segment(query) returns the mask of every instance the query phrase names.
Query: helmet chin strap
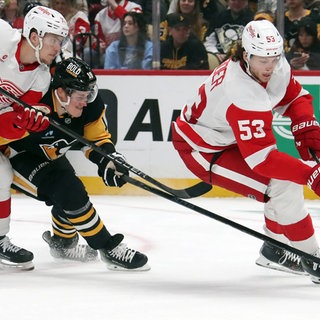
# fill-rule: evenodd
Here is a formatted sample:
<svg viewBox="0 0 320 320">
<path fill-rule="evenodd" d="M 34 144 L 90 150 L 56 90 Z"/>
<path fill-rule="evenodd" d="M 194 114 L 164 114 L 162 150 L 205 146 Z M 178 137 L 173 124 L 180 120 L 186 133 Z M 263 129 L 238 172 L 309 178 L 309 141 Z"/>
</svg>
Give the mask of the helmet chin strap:
<svg viewBox="0 0 320 320">
<path fill-rule="evenodd" d="M 70 102 L 70 96 L 67 96 L 67 101 L 65 102 L 61 101 L 61 100 L 57 92 L 57 90 L 58 89 L 54 90 L 55 97 L 56 97 L 58 101 L 61 106 L 61 107 L 65 112 L 66 113 L 70 116 L 72 117 L 72 115 L 68 112 L 67 107 L 69 106 Z"/>
<path fill-rule="evenodd" d="M 45 65 L 45 63 L 43 63 L 40 59 L 40 51 L 43 46 L 43 39 L 39 37 L 38 36 L 39 41 L 39 45 L 35 46 L 32 44 L 29 38 L 27 38 L 27 41 L 31 47 L 35 50 L 35 55 L 38 63 L 41 65 L 41 64 Z"/>
</svg>

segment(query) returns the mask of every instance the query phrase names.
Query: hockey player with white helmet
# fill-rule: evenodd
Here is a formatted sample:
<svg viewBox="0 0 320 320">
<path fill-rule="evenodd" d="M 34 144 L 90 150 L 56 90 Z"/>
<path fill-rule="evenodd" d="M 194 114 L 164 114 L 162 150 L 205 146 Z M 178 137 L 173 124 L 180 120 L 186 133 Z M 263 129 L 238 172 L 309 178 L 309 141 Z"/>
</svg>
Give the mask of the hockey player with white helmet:
<svg viewBox="0 0 320 320">
<path fill-rule="evenodd" d="M 312 255 L 319 256 L 319 245 L 315 235 L 312 220 L 304 205 L 303 185 L 307 185 L 320 197 L 320 165 L 314 161 L 304 162 L 278 150 L 272 128 L 273 111 L 292 120 L 291 130 L 298 150 L 303 160 L 312 160 L 311 149 L 320 156 L 320 127 L 314 115 L 311 95 L 294 79 L 290 67 L 283 54 L 283 39 L 274 25 L 267 20 L 249 22 L 244 28 L 242 39 L 232 57 L 216 68 L 210 76 L 197 90 L 194 99 L 185 105 L 179 117 L 173 123 L 173 145 L 188 168 L 203 181 L 212 184 L 265 203 L 265 223 L 264 228 L 267 235 Z M 320 266 L 312 266 L 308 260 L 264 241 L 257 264 L 262 266 L 300 274 L 309 274 L 313 282 L 320 283 Z"/>
<path fill-rule="evenodd" d="M 44 202 L 52 207 L 52 223 L 53 235 L 48 231 L 44 232 L 43 239 L 49 244 L 51 254 L 57 258 L 86 262 L 96 259 L 99 251 L 101 259 L 108 264 L 109 269 L 116 270 L 149 270 L 147 256 L 126 246 L 122 241 L 124 236 L 120 234 L 111 235 L 106 228 L 92 204 L 81 180 L 76 176 L 73 168 L 65 155 L 68 150 L 77 146 L 78 142 L 74 138 L 50 125 L 47 129 L 39 133 L 30 135 L 23 139 L 9 144 L 10 159 L 16 176 L 21 178 L 14 181 L 14 186 L 21 191 Z M 43 97 L 42 102 L 52 107 L 52 118 L 66 127 L 96 144 L 107 153 L 123 159 L 122 155 L 116 151 L 111 139 L 111 135 L 108 131 L 104 103 L 98 94 L 95 76 L 88 64 L 77 58 L 69 58 L 57 64 L 50 89 L 47 94 Z M 121 176 L 129 172 L 90 148 L 81 146 L 87 158 L 98 166 L 98 172 L 106 185 L 112 187 L 120 187 L 126 183 Z M 78 244 L 79 234 L 85 239 L 88 245 Z"/>
<path fill-rule="evenodd" d="M 49 8 L 38 6 L 30 10 L 24 20 L 23 32 L 13 28 L 6 22 L 0 19 L 0 41 L 1 45 L 0 52 L 0 87 L 34 107 L 32 108 L 24 108 L 14 103 L 4 95 L 0 95 L 0 145 L 1 150 L 9 141 L 21 139 L 29 132 L 38 132 L 47 128 L 49 124 L 46 114 L 50 112 L 50 108 L 38 103 L 48 89 L 51 77 L 49 70 L 49 66 L 60 52 L 62 43 L 68 33 L 67 23 L 61 14 Z M 0 263 L 28 270 L 33 269 L 33 253 L 12 244 L 7 235 L 9 231 L 11 199 L 10 188 L 13 178 L 12 169 L 8 160 L 0 150 Z"/>
</svg>

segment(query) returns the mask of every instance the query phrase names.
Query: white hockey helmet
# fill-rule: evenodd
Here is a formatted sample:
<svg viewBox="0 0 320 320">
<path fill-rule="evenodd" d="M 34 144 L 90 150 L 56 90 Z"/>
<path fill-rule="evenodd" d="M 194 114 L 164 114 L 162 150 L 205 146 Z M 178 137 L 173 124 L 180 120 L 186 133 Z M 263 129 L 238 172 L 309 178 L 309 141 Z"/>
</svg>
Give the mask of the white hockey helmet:
<svg viewBox="0 0 320 320">
<path fill-rule="evenodd" d="M 245 27 L 242 34 L 242 45 L 245 50 L 249 56 L 254 55 L 263 57 L 278 56 L 283 53 L 283 39 L 278 31 L 274 25 L 270 22 L 266 20 L 250 21 Z"/>
<path fill-rule="evenodd" d="M 64 17 L 60 13 L 53 9 L 42 6 L 36 6 L 29 11 L 24 18 L 24 22 L 22 35 L 28 39 L 30 35 L 31 30 L 35 29 L 40 37 L 43 37 L 47 33 L 55 34 L 64 38 L 68 35 L 69 29 L 68 25 Z"/>
</svg>

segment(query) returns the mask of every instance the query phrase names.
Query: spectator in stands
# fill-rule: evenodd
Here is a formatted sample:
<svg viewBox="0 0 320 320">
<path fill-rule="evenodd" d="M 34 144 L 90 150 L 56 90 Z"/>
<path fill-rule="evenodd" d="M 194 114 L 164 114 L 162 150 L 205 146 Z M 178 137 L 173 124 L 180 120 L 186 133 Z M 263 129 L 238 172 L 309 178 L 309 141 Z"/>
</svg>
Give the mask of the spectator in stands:
<svg viewBox="0 0 320 320">
<path fill-rule="evenodd" d="M 230 49 L 233 45 L 235 41 L 240 40 L 244 26 L 248 23 L 254 19 L 254 13 L 250 9 L 248 5 L 248 0 L 228 0 L 228 8 L 223 11 L 217 18 L 212 25 L 212 29 L 208 31 L 208 36 L 207 36 L 204 44 L 208 52 L 216 56 L 220 63 L 226 59 L 226 55 Z"/>
<path fill-rule="evenodd" d="M 203 19 L 202 14 L 200 10 L 200 0 L 178 0 L 176 6 L 174 13 L 178 13 L 187 16 L 191 24 L 191 31 L 200 41 L 204 41 L 208 23 Z M 168 35 L 168 23 L 166 19 L 160 23 L 160 40 L 165 40 Z"/>
<path fill-rule="evenodd" d="M 94 32 L 97 36 L 99 40 L 100 52 L 100 57 L 95 59 L 93 67 L 98 68 L 103 67 L 105 58 L 105 52 L 108 46 L 114 41 L 120 39 L 121 27 L 121 19 L 123 18 L 124 14 L 130 11 L 142 12 L 142 9 L 140 5 L 132 1 L 122 0 L 106 0 L 106 7 L 99 11 L 96 16 L 94 22 Z M 89 51 L 92 48 L 87 48 L 84 58 L 86 61 L 90 63 L 89 56 Z M 95 43 L 94 46 L 95 49 Z"/>
<path fill-rule="evenodd" d="M 300 19 L 308 15 L 310 15 L 311 11 L 305 8 L 305 4 L 304 0 L 286 0 L 285 5 L 287 9 L 285 13 L 284 24 L 284 30 L 285 48 L 285 52 L 288 52 L 293 44 L 297 36 L 298 28 L 298 24 Z"/>
<path fill-rule="evenodd" d="M 320 70 L 320 41 L 317 36 L 317 26 L 314 20 L 311 17 L 307 16 L 299 20 L 297 37 L 294 42 L 290 50 L 286 55 L 286 57 L 290 64 L 293 69 L 314 70 Z"/>
<path fill-rule="evenodd" d="M 69 38 L 67 44 L 63 47 L 64 58 L 76 55 L 81 56 L 84 47 L 87 39 L 87 37 L 82 38 L 77 35 L 84 33 L 90 33 L 90 24 L 88 19 L 88 15 L 84 12 L 78 9 L 79 5 L 77 4 L 77 0 L 50 0 L 50 7 L 55 10 L 59 12 L 63 15 L 67 22 L 69 27 Z M 75 51 L 74 53 L 73 44 L 75 44 Z"/>
<path fill-rule="evenodd" d="M 6 21 L 14 28 L 22 30 L 24 18 L 20 7 L 17 1 L 18 0 L 8 0 L 10 1 L 5 1 L 5 5 L 1 11 L 1 19 L 5 20 Z"/>
<path fill-rule="evenodd" d="M 161 48 L 160 52 L 161 62 L 161 69 L 173 69 L 178 70 L 187 69 L 191 70 L 204 69 L 209 69 L 207 53 L 205 48 L 202 42 L 194 36 L 190 36 L 191 30 L 191 24 L 187 16 L 177 13 L 172 13 L 167 15 L 167 19 L 169 28 L 169 35 L 166 40 L 161 42 Z"/>
<path fill-rule="evenodd" d="M 136 3 L 141 5 L 144 17 L 147 25 L 148 35 L 149 36 L 151 40 L 153 36 L 153 12 L 152 14 L 153 6 L 153 2 L 149 0 L 135 0 Z M 164 21 L 166 17 L 168 10 L 169 5 L 167 0 L 160 0 L 160 21 Z"/>
<path fill-rule="evenodd" d="M 217 16 L 227 8 L 227 4 L 226 0 L 201 0 L 200 7 L 200 9 L 203 15 L 203 17 L 208 23 L 208 29 L 210 30 L 212 29 L 212 25 L 216 19 Z M 172 0 L 175 1 L 177 0 Z"/>
<path fill-rule="evenodd" d="M 152 42 L 148 40 L 147 29 L 143 14 L 135 12 L 126 12 L 122 20 L 121 35 L 119 40 L 112 42 L 106 51 L 104 69 L 152 69 Z"/>
</svg>

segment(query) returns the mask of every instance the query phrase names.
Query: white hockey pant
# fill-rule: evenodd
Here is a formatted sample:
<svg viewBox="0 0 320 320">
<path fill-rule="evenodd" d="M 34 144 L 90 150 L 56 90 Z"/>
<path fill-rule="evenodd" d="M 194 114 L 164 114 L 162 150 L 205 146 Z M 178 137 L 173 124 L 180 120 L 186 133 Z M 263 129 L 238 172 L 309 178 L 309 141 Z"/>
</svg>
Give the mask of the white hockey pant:
<svg viewBox="0 0 320 320">
<path fill-rule="evenodd" d="M 314 234 L 311 220 L 304 204 L 303 186 L 292 182 L 283 180 L 271 179 L 267 191 L 267 195 L 271 198 L 265 205 L 265 213 L 266 221 L 269 220 L 273 223 L 277 224 L 283 231 L 283 235 L 274 233 L 266 227 L 266 233 L 277 240 L 285 242 L 286 238 L 290 241 L 291 245 L 305 252 L 313 254 L 318 248 L 318 243 Z"/>
<path fill-rule="evenodd" d="M 9 231 L 10 221 L 11 205 L 11 193 L 10 189 L 13 179 L 13 171 L 10 163 L 7 157 L 5 157 L 0 151 L 0 236 L 6 235 Z"/>
</svg>

